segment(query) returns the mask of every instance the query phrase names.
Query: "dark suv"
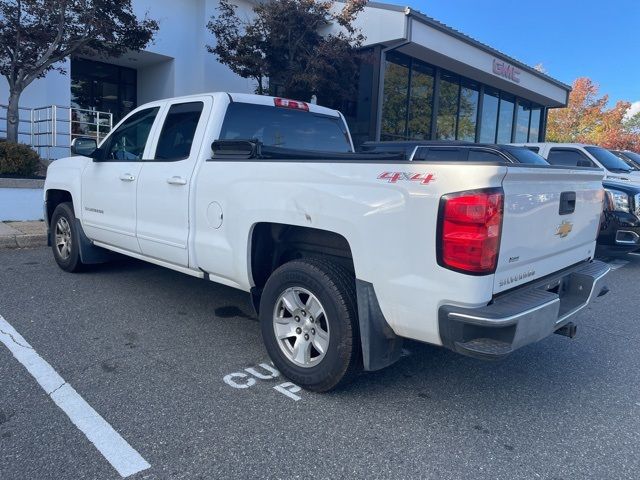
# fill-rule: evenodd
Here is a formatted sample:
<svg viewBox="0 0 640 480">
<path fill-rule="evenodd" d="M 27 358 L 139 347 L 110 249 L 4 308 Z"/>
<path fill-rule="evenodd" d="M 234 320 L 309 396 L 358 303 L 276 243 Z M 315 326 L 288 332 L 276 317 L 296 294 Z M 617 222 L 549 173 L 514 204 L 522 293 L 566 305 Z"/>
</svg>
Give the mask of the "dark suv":
<svg viewBox="0 0 640 480">
<path fill-rule="evenodd" d="M 640 186 L 629 182 L 604 180 L 604 184 L 606 195 L 601 230 L 598 240 L 598 246 L 602 253 L 628 253 L 640 249 Z"/>
<path fill-rule="evenodd" d="M 372 152 L 403 153 L 406 160 L 423 161 L 433 161 L 509 163 L 536 165 L 549 165 L 545 159 L 526 148 L 507 145 L 479 144 L 457 141 L 384 141 L 380 142 L 367 142 L 362 145 L 360 151 L 368 153 Z"/>
<path fill-rule="evenodd" d="M 479 144 L 464 142 L 427 141 L 402 141 L 398 142 L 368 142 L 362 145 L 361 151 L 368 152 L 402 153 L 405 160 L 421 161 L 482 162 L 526 164 L 532 166 L 551 166 L 544 158 L 526 147 L 507 145 Z M 599 253 L 604 255 L 614 253 L 620 254 L 627 253 L 640 249 L 640 185 L 622 181 L 606 180 L 602 182 L 605 189 L 605 202 L 600 231 L 597 243 Z M 591 167 L 553 167 L 578 169 Z"/>
</svg>

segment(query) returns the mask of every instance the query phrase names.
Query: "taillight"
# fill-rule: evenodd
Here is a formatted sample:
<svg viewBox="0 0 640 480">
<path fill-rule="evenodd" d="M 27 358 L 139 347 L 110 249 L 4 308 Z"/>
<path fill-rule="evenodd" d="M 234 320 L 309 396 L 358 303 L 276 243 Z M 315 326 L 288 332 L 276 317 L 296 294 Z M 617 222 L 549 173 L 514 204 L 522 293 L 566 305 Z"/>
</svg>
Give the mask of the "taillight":
<svg viewBox="0 0 640 480">
<path fill-rule="evenodd" d="M 504 195 L 502 189 L 489 189 L 452 194 L 442 197 L 441 201 L 438 228 L 438 263 L 443 267 L 465 273 L 478 275 L 495 273 L 497 265 L 501 235 L 503 215 Z"/>
<path fill-rule="evenodd" d="M 301 110 L 305 111 L 309 111 L 309 106 L 306 102 L 297 101 L 281 98 L 274 98 L 274 103 L 276 107 L 287 108 Z"/>
</svg>

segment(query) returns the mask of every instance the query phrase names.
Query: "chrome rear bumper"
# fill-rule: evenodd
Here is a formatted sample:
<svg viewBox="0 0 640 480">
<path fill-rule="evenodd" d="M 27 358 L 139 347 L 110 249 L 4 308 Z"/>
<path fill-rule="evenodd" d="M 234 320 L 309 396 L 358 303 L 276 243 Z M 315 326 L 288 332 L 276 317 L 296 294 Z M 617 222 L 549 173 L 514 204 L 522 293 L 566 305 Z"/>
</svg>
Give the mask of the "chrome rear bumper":
<svg viewBox="0 0 640 480">
<path fill-rule="evenodd" d="M 573 267 L 525 286 L 498 296 L 488 306 L 477 308 L 469 308 L 447 305 L 441 307 L 439 313 L 440 336 L 444 346 L 459 353 L 479 358 L 500 358 L 525 345 L 541 340 L 567 324 L 570 318 L 591 302 L 595 297 L 603 295 L 608 291 L 604 283 L 607 274 L 610 270 L 608 265 L 599 261 L 591 261 Z"/>
</svg>

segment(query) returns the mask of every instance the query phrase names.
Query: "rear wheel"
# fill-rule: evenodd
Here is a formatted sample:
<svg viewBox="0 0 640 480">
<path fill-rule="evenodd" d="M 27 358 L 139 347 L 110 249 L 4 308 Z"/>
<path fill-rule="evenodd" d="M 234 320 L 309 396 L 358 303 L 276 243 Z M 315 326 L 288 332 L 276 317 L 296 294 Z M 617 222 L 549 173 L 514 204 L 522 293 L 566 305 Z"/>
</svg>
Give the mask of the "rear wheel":
<svg viewBox="0 0 640 480">
<path fill-rule="evenodd" d="M 359 369 L 361 361 L 357 321 L 355 287 L 354 277 L 348 270 L 337 264 L 319 258 L 292 261 L 278 268 L 268 280 L 262 295 L 260 309 L 261 330 L 267 350 L 276 367 L 287 377 L 297 384 L 313 391 L 328 391 L 349 380 Z"/>
<path fill-rule="evenodd" d="M 72 203 L 66 202 L 58 205 L 55 209 L 50 222 L 52 248 L 54 257 L 59 267 L 68 272 L 76 272 L 81 270 L 84 266 L 81 260 L 79 250 L 77 230 Z"/>
</svg>

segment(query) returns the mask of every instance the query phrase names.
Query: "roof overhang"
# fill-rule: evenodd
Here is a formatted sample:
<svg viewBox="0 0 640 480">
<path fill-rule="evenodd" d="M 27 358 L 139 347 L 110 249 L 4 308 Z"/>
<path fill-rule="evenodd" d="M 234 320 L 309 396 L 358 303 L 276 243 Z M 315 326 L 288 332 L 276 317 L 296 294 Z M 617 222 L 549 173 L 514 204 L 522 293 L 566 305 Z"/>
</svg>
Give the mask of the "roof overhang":
<svg viewBox="0 0 640 480">
<path fill-rule="evenodd" d="M 357 25 L 366 37 L 366 46 L 379 45 L 393 49 L 455 73 L 548 107 L 561 107 L 566 106 L 571 87 L 451 28 L 411 8 L 373 2 L 369 2 L 358 18 Z"/>
</svg>

